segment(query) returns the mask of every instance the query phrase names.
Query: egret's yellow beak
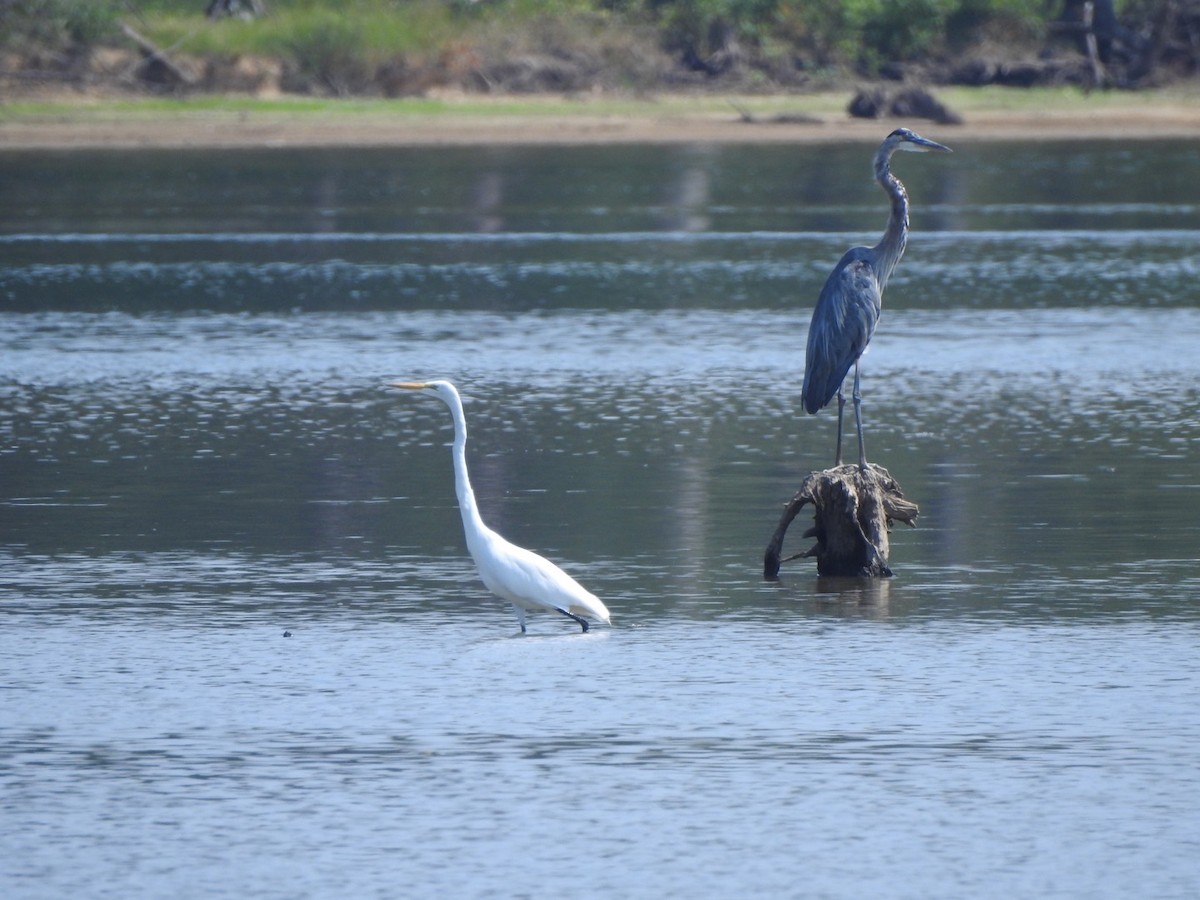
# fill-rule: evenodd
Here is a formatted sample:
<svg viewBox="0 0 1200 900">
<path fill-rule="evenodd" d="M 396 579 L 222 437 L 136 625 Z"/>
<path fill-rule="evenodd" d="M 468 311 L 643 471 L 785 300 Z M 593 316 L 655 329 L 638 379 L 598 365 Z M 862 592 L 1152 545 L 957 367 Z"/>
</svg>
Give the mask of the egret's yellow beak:
<svg viewBox="0 0 1200 900">
<path fill-rule="evenodd" d="M 428 383 L 410 382 L 394 382 L 388 385 L 397 388 L 413 390 L 421 390 L 428 387 Z"/>
</svg>

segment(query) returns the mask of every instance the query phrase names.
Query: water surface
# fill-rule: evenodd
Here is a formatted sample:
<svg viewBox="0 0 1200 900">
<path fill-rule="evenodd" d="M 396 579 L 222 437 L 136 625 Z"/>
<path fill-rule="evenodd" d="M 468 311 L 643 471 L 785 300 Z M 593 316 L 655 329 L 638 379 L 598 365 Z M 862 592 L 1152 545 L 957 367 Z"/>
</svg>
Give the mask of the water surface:
<svg viewBox="0 0 1200 900">
<path fill-rule="evenodd" d="M 0 883 L 6 896 L 449 896 L 1194 897 L 1197 887 L 1198 614 L 1200 309 L 1195 292 L 1199 165 L 1186 143 L 1111 146 L 957 144 L 954 157 L 901 157 L 917 229 L 885 299 L 885 316 L 863 367 L 868 456 L 889 468 L 922 510 L 917 529 L 894 532 L 891 581 L 818 580 L 810 562 L 788 563 L 778 583 L 761 580 L 761 555 L 782 507 L 806 473 L 831 462 L 833 418 L 798 414 L 806 320 L 827 271 L 849 244 L 875 240 L 885 214 L 862 147 L 625 147 L 427 151 L 6 154 L 0 208 L 0 541 Z M 448 414 L 440 403 L 383 387 L 397 378 L 453 377 L 467 402 L 470 462 L 484 518 L 512 539 L 556 559 L 608 603 L 615 624 L 582 634 L 562 617 L 535 616 L 521 639 L 512 613 L 483 590 L 466 556 L 451 483 Z"/>
</svg>

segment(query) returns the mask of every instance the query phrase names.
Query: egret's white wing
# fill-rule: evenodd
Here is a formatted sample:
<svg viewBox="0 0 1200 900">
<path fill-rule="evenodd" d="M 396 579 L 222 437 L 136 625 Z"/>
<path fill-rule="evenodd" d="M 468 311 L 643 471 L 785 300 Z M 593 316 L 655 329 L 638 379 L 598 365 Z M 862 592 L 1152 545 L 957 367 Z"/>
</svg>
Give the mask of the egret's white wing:
<svg viewBox="0 0 1200 900">
<path fill-rule="evenodd" d="M 564 609 L 577 615 L 589 616 L 608 624 L 610 616 L 604 604 L 555 564 L 533 552 L 518 546 L 491 531 L 485 546 L 475 557 L 482 579 L 490 591 L 510 602 L 531 609 Z"/>
</svg>

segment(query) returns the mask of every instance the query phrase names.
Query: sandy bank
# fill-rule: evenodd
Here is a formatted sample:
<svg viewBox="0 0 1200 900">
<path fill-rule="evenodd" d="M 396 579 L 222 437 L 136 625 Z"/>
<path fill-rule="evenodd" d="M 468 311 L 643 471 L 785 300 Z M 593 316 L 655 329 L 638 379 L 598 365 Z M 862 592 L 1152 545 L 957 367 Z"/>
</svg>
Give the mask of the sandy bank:
<svg viewBox="0 0 1200 900">
<path fill-rule="evenodd" d="M 689 109 L 686 105 L 653 102 L 618 112 L 592 111 L 588 105 L 563 101 L 530 111 L 528 104 L 515 108 L 499 104 L 489 110 L 474 102 L 471 111 L 397 112 L 385 106 L 296 110 L 285 105 L 242 110 L 84 106 L 61 106 L 0 115 L 0 149 L 323 147 L 621 143 L 682 143 L 875 141 L 900 120 L 859 120 L 840 112 L 757 112 L 747 120 L 729 103 L 726 108 Z M 1200 102 L 1181 102 L 1178 97 L 1141 102 L 1057 104 L 1034 110 L 992 109 L 963 110 L 965 124 L 943 125 L 917 119 L 902 123 L 945 141 L 1064 139 L 1126 140 L 1200 137 Z"/>
</svg>

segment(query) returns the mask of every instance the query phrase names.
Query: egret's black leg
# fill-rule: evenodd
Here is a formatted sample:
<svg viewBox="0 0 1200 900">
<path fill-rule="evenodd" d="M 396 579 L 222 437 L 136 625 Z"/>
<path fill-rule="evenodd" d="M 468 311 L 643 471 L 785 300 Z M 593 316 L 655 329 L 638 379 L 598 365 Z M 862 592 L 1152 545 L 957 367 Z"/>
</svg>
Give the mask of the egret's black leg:
<svg viewBox="0 0 1200 900">
<path fill-rule="evenodd" d="M 859 366 L 856 361 L 854 382 L 852 398 L 853 398 L 859 450 L 859 466 L 861 470 L 866 471 L 868 467 L 865 454 L 865 446 L 862 426 L 861 409 L 861 399 Z"/>
<path fill-rule="evenodd" d="M 837 434 L 835 458 L 835 467 L 842 466 L 842 447 L 843 425 L 843 416 L 845 401 L 843 389 L 840 385 L 837 392 L 838 407 L 837 430 Z"/>
<path fill-rule="evenodd" d="M 582 617 L 571 613 L 564 609 L 556 607 L 557 611 L 577 622 L 581 626 L 582 632 L 587 632 L 589 629 L 589 623 Z"/>
<path fill-rule="evenodd" d="M 526 618 L 524 609 L 513 602 L 512 607 L 519 621 L 520 629 L 522 634 L 526 634 Z"/>
</svg>

